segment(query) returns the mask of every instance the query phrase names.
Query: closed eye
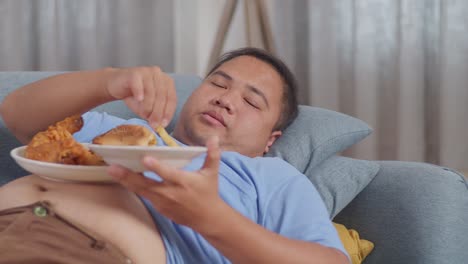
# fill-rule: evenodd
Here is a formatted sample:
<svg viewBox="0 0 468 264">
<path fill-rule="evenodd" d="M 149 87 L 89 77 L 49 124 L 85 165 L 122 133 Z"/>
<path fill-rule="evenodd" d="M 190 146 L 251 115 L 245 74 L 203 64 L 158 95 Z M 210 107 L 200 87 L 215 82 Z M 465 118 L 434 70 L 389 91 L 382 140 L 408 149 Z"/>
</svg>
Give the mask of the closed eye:
<svg viewBox="0 0 468 264">
<path fill-rule="evenodd" d="M 249 105 L 257 109 L 261 109 L 259 107 L 250 100 L 246 98 L 243 100 Z"/>
<path fill-rule="evenodd" d="M 226 89 L 226 87 L 222 85 L 215 82 L 210 82 L 215 86 L 221 88 Z"/>
</svg>

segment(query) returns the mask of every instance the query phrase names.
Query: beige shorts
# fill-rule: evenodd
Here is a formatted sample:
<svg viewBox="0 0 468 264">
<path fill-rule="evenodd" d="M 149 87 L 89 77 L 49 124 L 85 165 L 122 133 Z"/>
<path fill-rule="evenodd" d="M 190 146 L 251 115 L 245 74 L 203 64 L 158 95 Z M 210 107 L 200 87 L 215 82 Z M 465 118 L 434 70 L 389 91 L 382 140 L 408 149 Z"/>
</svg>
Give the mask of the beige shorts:
<svg viewBox="0 0 468 264">
<path fill-rule="evenodd" d="M 7 209 L 0 211 L 0 264 L 31 263 L 39 264 L 44 263 L 65 263 L 69 264 L 88 263 L 133 263 L 118 248 L 100 238 L 94 234 L 75 225 L 55 213 L 47 201 L 42 201 L 30 205 Z"/>
</svg>

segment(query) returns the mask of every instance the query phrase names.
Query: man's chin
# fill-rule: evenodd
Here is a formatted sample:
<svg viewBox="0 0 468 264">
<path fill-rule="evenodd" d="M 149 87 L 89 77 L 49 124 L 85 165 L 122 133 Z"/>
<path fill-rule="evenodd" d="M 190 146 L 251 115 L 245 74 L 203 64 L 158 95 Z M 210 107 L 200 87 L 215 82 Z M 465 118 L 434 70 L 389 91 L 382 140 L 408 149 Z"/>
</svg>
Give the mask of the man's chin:
<svg viewBox="0 0 468 264">
<path fill-rule="evenodd" d="M 206 146 L 207 141 L 211 138 L 216 136 L 216 137 L 220 138 L 219 135 L 218 135 L 214 133 L 210 134 L 206 134 L 200 135 L 196 137 L 198 139 L 196 140 L 198 145 L 202 146 Z"/>
<path fill-rule="evenodd" d="M 209 138 L 216 136 L 219 138 L 220 142 L 222 142 L 222 139 L 225 138 L 225 127 L 217 127 L 205 124 L 204 122 L 198 122 L 201 120 L 194 120 L 188 125 L 184 127 L 183 137 L 187 143 L 187 145 L 202 146 L 206 146 L 206 143 Z"/>
<path fill-rule="evenodd" d="M 191 133 L 187 133 L 187 137 L 185 137 L 185 141 L 187 142 L 187 145 L 196 146 L 206 146 L 207 141 L 212 137 L 216 136 L 220 139 L 220 143 L 222 141 L 222 137 L 221 137 L 220 133 L 216 133 L 215 131 L 211 131 L 206 129 L 201 129 L 197 130 L 192 130 Z"/>
</svg>

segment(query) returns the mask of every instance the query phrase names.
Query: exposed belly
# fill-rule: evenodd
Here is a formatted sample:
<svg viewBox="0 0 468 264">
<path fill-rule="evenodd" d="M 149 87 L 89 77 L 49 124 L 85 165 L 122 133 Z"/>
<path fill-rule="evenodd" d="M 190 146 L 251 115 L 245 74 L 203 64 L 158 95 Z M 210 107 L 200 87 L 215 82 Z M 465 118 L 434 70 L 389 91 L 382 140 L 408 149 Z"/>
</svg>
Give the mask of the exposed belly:
<svg viewBox="0 0 468 264">
<path fill-rule="evenodd" d="M 117 184 L 108 184 L 104 185 L 88 184 L 64 183 L 49 181 L 36 176 L 27 176 L 6 185 L 0 188 L 0 210 L 8 208 L 30 204 L 43 200 L 49 201 L 54 210 L 69 221 L 95 233 L 116 246 L 135 263 L 165 263 L 165 249 L 159 233 L 151 217 L 138 197 Z"/>
</svg>

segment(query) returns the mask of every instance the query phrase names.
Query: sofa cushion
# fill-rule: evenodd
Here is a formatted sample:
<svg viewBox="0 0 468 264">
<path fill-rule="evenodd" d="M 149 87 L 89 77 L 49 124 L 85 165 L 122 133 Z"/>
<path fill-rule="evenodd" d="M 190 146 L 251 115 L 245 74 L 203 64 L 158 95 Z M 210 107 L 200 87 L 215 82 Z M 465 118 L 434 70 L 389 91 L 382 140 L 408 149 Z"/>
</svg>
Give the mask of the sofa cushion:
<svg viewBox="0 0 468 264">
<path fill-rule="evenodd" d="M 381 166 L 374 161 L 360 160 L 339 156 L 333 156 L 316 166 L 312 167 L 308 167 L 304 173 L 314 185 L 320 194 L 332 219 L 356 197 L 370 182 L 377 174 Z"/>
</svg>

